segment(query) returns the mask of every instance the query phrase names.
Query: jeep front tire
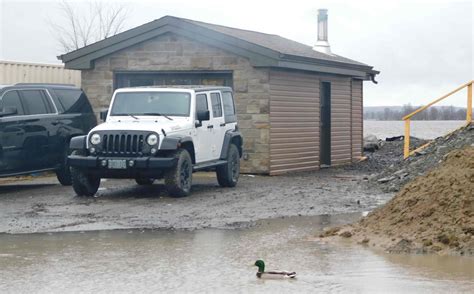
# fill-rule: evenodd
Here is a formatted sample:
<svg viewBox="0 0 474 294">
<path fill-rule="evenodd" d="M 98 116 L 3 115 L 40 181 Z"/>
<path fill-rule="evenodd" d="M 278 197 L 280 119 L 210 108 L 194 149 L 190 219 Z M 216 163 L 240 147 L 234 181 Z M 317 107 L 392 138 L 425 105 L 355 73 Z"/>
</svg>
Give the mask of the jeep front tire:
<svg viewBox="0 0 474 294">
<path fill-rule="evenodd" d="M 240 155 L 237 146 L 234 144 L 230 144 L 228 151 L 227 158 L 227 163 L 223 165 L 217 166 L 216 171 L 217 179 L 220 186 L 225 187 L 235 187 L 238 181 L 240 173 Z"/>
<path fill-rule="evenodd" d="M 77 196 L 84 196 L 91 197 L 95 195 L 100 185 L 100 177 L 85 174 L 85 171 L 74 167 L 70 167 L 73 188 Z M 78 151 L 73 151 L 71 155 L 80 155 Z"/>
<path fill-rule="evenodd" d="M 176 165 L 170 170 L 166 173 L 164 178 L 166 187 L 170 195 L 174 197 L 181 197 L 189 195 L 191 190 L 192 182 L 192 173 L 193 169 L 191 157 L 188 151 L 184 149 L 179 149 L 175 154 L 176 161 Z"/>
</svg>

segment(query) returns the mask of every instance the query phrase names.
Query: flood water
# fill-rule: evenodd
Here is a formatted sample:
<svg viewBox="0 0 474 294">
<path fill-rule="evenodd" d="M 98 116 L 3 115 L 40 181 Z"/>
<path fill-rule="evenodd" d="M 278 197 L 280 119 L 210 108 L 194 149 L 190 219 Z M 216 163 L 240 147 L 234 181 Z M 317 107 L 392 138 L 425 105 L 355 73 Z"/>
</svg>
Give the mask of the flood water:
<svg viewBox="0 0 474 294">
<path fill-rule="evenodd" d="M 472 291 L 474 287 L 474 258 L 456 257 L 389 255 L 360 246 L 355 246 L 344 243 L 331 244 L 310 241 L 309 237 L 319 235 L 323 226 L 349 222 L 359 218 L 359 214 L 348 215 L 287 218 L 259 222 L 254 228 L 238 230 L 156 231 L 114 231 L 18 235 L 0 235 L 0 293 L 60 293 L 95 292 L 177 293 L 189 292 L 212 293 L 319 293 L 323 292 L 380 293 L 459 293 Z M 285 269 L 297 272 L 297 280 L 260 280 L 255 277 L 256 269 L 252 264 L 259 258 L 265 260 L 268 269 Z"/>
<path fill-rule="evenodd" d="M 466 123 L 464 120 L 459 120 L 455 121 L 411 121 L 411 136 L 412 136 L 424 139 L 433 139 L 444 135 L 460 127 Z M 372 134 L 383 140 L 387 137 L 399 136 L 404 134 L 404 121 L 382 121 L 364 120 L 364 136 Z"/>
</svg>

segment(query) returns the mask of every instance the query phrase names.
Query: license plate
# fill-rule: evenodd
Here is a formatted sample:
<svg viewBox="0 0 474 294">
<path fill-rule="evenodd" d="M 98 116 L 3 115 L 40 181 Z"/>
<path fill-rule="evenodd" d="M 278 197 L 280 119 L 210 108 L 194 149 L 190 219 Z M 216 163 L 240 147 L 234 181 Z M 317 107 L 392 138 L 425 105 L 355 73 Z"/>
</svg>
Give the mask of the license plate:
<svg viewBox="0 0 474 294">
<path fill-rule="evenodd" d="M 111 169 L 126 169 L 126 160 L 108 160 L 108 168 Z"/>
</svg>

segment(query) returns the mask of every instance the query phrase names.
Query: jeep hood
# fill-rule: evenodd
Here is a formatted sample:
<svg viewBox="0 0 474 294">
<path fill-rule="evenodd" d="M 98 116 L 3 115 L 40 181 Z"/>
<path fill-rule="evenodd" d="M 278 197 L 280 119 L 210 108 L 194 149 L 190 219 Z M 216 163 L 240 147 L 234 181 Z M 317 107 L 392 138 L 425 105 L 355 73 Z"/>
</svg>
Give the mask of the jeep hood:
<svg viewBox="0 0 474 294">
<path fill-rule="evenodd" d="M 121 119 L 117 119 L 109 120 L 95 127 L 91 132 L 96 131 L 117 131 L 121 130 L 126 131 L 148 131 L 160 133 L 161 135 L 162 129 L 167 133 L 171 133 L 188 129 L 192 127 L 191 120 L 188 118 L 173 118 L 173 120 L 169 120 L 165 118 L 152 118 L 154 119 L 146 118 L 140 118 L 138 119 L 131 118 Z"/>
</svg>

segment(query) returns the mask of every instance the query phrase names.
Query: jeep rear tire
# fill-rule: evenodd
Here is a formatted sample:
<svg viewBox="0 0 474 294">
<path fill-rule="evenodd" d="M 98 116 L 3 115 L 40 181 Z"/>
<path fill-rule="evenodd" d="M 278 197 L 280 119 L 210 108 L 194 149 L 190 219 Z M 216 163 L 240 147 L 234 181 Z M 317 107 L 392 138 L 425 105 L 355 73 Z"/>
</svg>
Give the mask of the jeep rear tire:
<svg viewBox="0 0 474 294">
<path fill-rule="evenodd" d="M 227 155 L 227 163 L 223 165 L 217 166 L 216 171 L 217 179 L 220 186 L 225 187 L 235 187 L 238 181 L 240 173 L 240 156 L 238 148 L 235 144 L 230 144 Z"/>
<path fill-rule="evenodd" d="M 177 160 L 175 166 L 170 170 L 166 173 L 164 178 L 166 187 L 170 195 L 174 197 L 181 197 L 189 195 L 191 190 L 192 182 L 192 173 L 193 169 L 191 157 L 188 151 L 184 149 L 179 149 L 174 155 Z"/>
<path fill-rule="evenodd" d="M 77 196 L 84 196 L 91 197 L 95 195 L 100 185 L 100 178 L 95 176 L 87 175 L 85 171 L 74 167 L 70 167 L 73 188 Z M 74 151 L 71 155 L 80 155 L 80 152 Z"/>
<path fill-rule="evenodd" d="M 69 154 L 68 149 L 70 148 L 66 147 L 63 153 L 63 155 L 62 162 L 59 168 L 55 171 L 56 173 L 57 178 L 61 185 L 65 186 L 69 186 L 72 185 L 72 181 L 70 169 L 68 164 L 67 163 L 67 158 Z M 69 146 L 68 142 L 65 146 Z"/>
<path fill-rule="evenodd" d="M 138 185 L 152 185 L 154 183 L 155 179 L 151 178 L 136 178 L 135 180 Z"/>
</svg>

